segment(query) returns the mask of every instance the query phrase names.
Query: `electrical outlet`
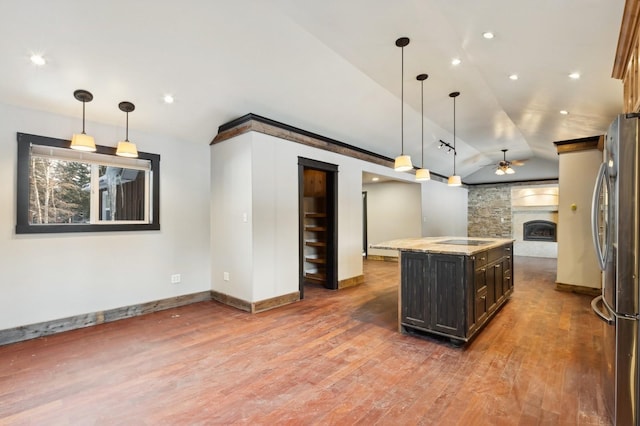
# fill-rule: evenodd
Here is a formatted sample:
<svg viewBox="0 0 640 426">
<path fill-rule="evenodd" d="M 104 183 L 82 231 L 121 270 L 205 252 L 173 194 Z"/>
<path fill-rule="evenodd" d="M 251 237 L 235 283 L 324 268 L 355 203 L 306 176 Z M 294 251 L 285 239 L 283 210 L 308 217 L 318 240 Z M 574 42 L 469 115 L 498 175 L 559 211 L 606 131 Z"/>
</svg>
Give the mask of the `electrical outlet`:
<svg viewBox="0 0 640 426">
<path fill-rule="evenodd" d="M 229 281 L 230 279 L 229 272 L 223 272 L 223 277 L 224 281 Z"/>
<path fill-rule="evenodd" d="M 171 277 L 171 283 L 173 284 L 177 284 L 181 282 L 181 275 L 179 274 L 172 274 Z"/>
</svg>

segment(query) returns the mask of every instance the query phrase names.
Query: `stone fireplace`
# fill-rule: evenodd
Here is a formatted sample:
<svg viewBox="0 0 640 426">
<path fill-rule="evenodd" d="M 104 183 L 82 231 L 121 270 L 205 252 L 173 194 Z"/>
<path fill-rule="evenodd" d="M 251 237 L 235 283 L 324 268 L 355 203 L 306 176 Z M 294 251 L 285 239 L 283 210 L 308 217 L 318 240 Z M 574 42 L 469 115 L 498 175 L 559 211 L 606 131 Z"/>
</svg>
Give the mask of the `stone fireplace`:
<svg viewBox="0 0 640 426">
<path fill-rule="evenodd" d="M 514 255 L 524 256 L 557 258 L 558 187 L 557 185 L 526 186 L 512 187 L 511 192 L 512 224 L 512 237 L 514 241 Z"/>
</svg>

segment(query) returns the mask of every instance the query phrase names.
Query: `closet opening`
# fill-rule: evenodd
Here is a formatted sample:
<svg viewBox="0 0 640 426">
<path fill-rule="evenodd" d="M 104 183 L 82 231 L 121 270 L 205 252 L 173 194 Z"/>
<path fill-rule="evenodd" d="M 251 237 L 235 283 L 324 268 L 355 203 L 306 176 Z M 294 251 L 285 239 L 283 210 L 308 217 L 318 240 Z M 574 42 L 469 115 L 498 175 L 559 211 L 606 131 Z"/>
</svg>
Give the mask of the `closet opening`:
<svg viewBox="0 0 640 426">
<path fill-rule="evenodd" d="M 300 280 L 299 284 L 300 298 L 304 299 L 304 286 L 322 286 L 328 289 L 338 290 L 337 269 L 337 180 L 338 166 L 320 161 L 298 157 L 299 175 L 299 231 L 300 241 L 299 260 Z"/>
</svg>

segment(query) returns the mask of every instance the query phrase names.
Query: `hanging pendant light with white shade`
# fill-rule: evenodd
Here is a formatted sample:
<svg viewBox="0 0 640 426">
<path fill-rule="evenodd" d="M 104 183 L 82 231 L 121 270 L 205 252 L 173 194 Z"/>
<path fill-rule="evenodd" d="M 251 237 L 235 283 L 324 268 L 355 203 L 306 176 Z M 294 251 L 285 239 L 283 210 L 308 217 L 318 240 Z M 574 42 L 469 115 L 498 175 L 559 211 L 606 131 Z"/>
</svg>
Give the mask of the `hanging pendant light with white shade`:
<svg viewBox="0 0 640 426">
<path fill-rule="evenodd" d="M 116 155 L 124 157 L 134 158 L 138 158 L 138 153 L 136 145 L 128 140 L 128 113 L 135 110 L 135 105 L 130 102 L 123 102 L 119 103 L 119 109 L 124 112 L 126 112 L 126 137 L 124 141 L 120 141 L 117 146 Z"/>
<path fill-rule="evenodd" d="M 421 142 L 421 168 L 416 171 L 416 181 L 426 181 L 430 180 L 430 174 L 429 170 L 424 168 L 424 81 L 428 78 L 428 74 L 421 74 L 416 77 L 417 80 L 421 82 L 421 113 L 422 117 Z"/>
<path fill-rule="evenodd" d="M 397 47 L 400 47 L 402 53 L 401 58 L 401 154 L 395 158 L 394 169 L 395 171 L 400 172 L 411 170 L 413 167 L 410 156 L 404 154 L 403 148 L 403 108 L 404 104 L 403 97 L 403 90 L 404 68 L 404 56 L 403 51 L 404 47 L 408 45 L 410 41 L 410 39 L 406 37 L 402 37 L 397 39 L 395 43 Z"/>
<path fill-rule="evenodd" d="M 460 92 L 453 92 L 448 95 L 453 99 L 453 151 L 454 155 L 453 170 L 453 174 L 448 179 L 448 186 L 461 186 L 461 177 L 458 175 L 456 175 L 456 158 L 457 154 L 456 147 L 456 104 L 455 100 L 460 94 Z"/>
<path fill-rule="evenodd" d="M 96 147 L 94 138 L 85 133 L 85 103 L 92 101 L 93 96 L 90 92 L 80 89 L 75 91 L 74 92 L 74 98 L 82 102 L 83 106 L 82 133 L 78 134 L 73 134 L 70 147 L 75 150 L 89 152 L 96 152 Z"/>
</svg>

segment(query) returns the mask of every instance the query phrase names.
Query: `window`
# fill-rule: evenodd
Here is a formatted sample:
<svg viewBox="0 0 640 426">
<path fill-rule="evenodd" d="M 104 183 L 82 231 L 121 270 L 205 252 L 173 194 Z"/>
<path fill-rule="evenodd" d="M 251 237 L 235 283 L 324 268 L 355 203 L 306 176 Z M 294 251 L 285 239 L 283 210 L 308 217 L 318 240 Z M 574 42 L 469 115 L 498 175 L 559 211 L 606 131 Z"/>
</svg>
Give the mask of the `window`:
<svg viewBox="0 0 640 426">
<path fill-rule="evenodd" d="M 17 234 L 31 233 L 89 232 L 104 231 L 159 230 L 159 155 L 139 152 L 139 157 L 134 159 L 115 156 L 115 148 L 99 146 L 96 153 L 81 152 L 69 149 L 69 141 L 33 135 L 18 133 Z"/>
</svg>

